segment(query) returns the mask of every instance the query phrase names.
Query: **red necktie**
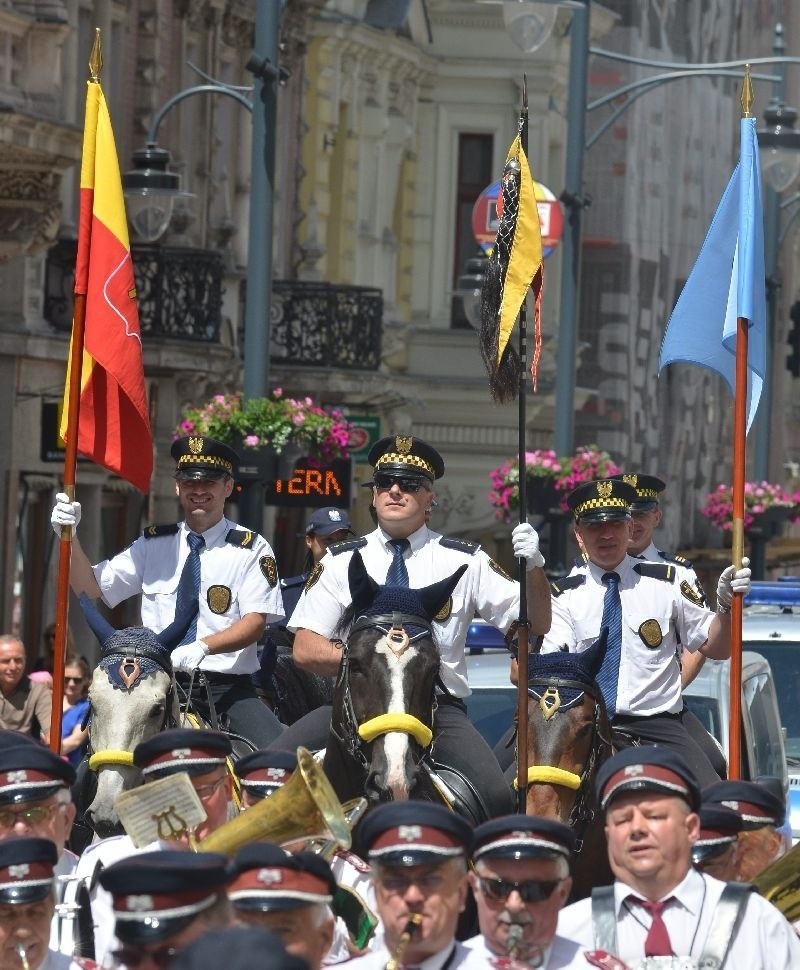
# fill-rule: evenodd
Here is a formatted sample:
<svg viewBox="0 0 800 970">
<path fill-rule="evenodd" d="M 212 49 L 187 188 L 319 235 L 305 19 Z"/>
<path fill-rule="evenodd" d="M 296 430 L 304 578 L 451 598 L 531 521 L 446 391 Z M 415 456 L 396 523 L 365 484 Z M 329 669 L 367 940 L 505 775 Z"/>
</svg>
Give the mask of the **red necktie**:
<svg viewBox="0 0 800 970">
<path fill-rule="evenodd" d="M 674 955 L 666 926 L 662 917 L 662 913 L 667 903 L 671 901 L 672 897 L 662 902 L 656 902 L 640 899 L 635 901 L 651 914 L 652 920 L 645 942 L 644 951 L 645 956 L 670 956 Z"/>
</svg>

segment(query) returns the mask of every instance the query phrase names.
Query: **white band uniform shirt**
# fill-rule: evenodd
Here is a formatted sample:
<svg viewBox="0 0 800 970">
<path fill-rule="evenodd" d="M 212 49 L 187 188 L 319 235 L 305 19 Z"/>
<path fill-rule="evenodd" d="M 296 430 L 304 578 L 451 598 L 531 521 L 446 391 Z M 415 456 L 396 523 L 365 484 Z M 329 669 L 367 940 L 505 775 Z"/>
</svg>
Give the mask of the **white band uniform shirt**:
<svg viewBox="0 0 800 970">
<path fill-rule="evenodd" d="M 551 945 L 542 951 L 542 957 L 541 970 L 565 970 L 574 966 L 580 967 L 587 965 L 582 955 L 582 948 L 575 942 L 556 935 L 553 939 Z M 502 962 L 504 958 L 493 953 L 486 944 L 485 939 L 482 935 L 478 935 L 466 941 L 464 945 L 471 949 L 482 966 L 490 968 L 494 965 L 492 961 Z"/>
<path fill-rule="evenodd" d="M 267 558 L 274 569 L 274 555 L 269 543 L 257 533 L 247 533 L 253 539 L 246 547 L 229 542 L 226 537 L 231 530 L 246 531 L 225 517 L 202 534 L 206 544 L 200 553 L 201 573 L 197 638 L 201 639 L 226 629 L 249 613 L 265 613 L 268 624 L 284 616 L 279 583 L 271 585 L 261 564 Z M 112 608 L 127 598 L 141 593 L 141 623 L 159 633 L 174 620 L 178 585 L 190 549 L 187 541 L 188 527 L 182 521 L 175 532 L 149 537 L 140 536 L 129 547 L 110 559 L 92 566 L 105 603 Z M 232 675 L 250 674 L 259 669 L 256 643 L 239 650 L 207 655 L 200 665 L 202 669 Z"/>
<path fill-rule="evenodd" d="M 469 626 L 477 612 L 487 621 L 505 632 L 519 614 L 519 585 L 499 569 L 485 552 L 479 549 L 473 553 L 441 545 L 442 535 L 423 526 L 409 536 L 410 551 L 405 558 L 411 588 L 420 588 L 446 578 L 467 562 L 468 568 L 453 592 L 449 615 L 445 620 L 434 620 L 434 630 L 442 661 L 441 677 L 446 688 L 459 698 L 470 696 L 464 648 Z M 311 579 L 289 621 L 289 630 L 306 629 L 331 639 L 344 611 L 352 602 L 348 580 L 348 567 L 352 553 L 348 551 L 335 555 L 328 551 L 321 561 L 322 570 L 316 580 Z M 365 537 L 366 544 L 358 548 L 368 573 L 376 582 L 383 583 L 394 555 L 389 536 L 380 527 Z"/>
<path fill-rule="evenodd" d="M 412 963 L 415 970 L 454 970 L 458 968 L 469 970 L 491 966 L 461 942 L 454 941 L 451 945 L 419 962 Z M 347 962 L 343 966 L 349 970 L 385 970 L 388 962 L 392 959 L 393 955 L 384 944 L 377 949 Z M 401 961 L 401 966 L 412 966 Z"/>
<path fill-rule="evenodd" d="M 680 712 L 683 707 L 679 669 L 676 655 L 679 645 L 693 653 L 706 641 L 714 613 L 696 604 L 682 594 L 677 579 L 666 580 L 638 574 L 634 568 L 643 561 L 627 555 L 614 570 L 620 577 L 619 590 L 622 607 L 622 645 L 616 704 L 616 714 L 642 716 Z M 564 648 L 572 652 L 583 652 L 599 638 L 606 588 L 601 579 L 608 571 L 590 562 L 574 570 L 572 576 L 585 576 L 585 582 L 552 597 L 552 624 L 543 641 L 542 652 L 554 652 Z"/>
<path fill-rule="evenodd" d="M 724 970 L 779 970 L 800 967 L 800 942 L 789 924 L 775 907 L 756 893 L 750 893 L 743 916 L 724 965 Z M 697 959 L 702 955 L 716 906 L 725 886 L 724 882 L 691 869 L 683 881 L 665 897 L 675 897 L 664 909 L 662 915 L 672 946 L 678 956 L 691 956 Z M 644 946 L 651 920 L 648 912 L 627 899 L 634 894 L 629 886 L 617 880 L 614 885 L 614 905 L 616 916 L 617 956 L 632 967 L 644 958 Z M 564 908 L 559 915 L 558 934 L 580 943 L 582 949 L 591 950 L 595 948 L 590 899 L 586 898 Z M 587 961 L 576 966 L 591 966 Z"/>
</svg>

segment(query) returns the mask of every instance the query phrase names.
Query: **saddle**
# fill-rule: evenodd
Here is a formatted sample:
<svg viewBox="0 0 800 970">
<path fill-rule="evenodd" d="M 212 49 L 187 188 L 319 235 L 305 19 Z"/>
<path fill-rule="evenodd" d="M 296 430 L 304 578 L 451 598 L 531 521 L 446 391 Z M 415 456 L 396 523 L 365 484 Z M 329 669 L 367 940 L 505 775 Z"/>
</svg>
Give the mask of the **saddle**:
<svg viewBox="0 0 800 970">
<path fill-rule="evenodd" d="M 490 819 L 489 811 L 480 793 L 465 775 L 455 768 L 435 761 L 430 765 L 426 758 L 422 763 L 430 778 L 432 784 L 446 806 L 462 816 L 474 826 L 478 825 Z"/>
</svg>

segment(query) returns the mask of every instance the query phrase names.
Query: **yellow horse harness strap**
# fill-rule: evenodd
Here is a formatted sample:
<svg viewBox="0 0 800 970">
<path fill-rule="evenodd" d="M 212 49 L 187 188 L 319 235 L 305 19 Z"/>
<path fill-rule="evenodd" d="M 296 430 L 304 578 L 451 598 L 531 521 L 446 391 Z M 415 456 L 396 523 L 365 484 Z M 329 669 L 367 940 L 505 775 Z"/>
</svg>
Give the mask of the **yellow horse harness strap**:
<svg viewBox="0 0 800 970">
<path fill-rule="evenodd" d="M 557 767 L 545 766 L 530 766 L 528 770 L 527 784 L 539 783 L 559 785 L 574 790 L 578 790 L 581 783 L 581 776 Z M 514 779 L 514 789 L 518 788 L 518 778 Z"/>
<path fill-rule="evenodd" d="M 432 731 L 415 716 L 403 713 L 380 715 L 365 722 L 358 727 L 358 734 L 361 739 L 368 742 L 383 734 L 394 731 L 405 733 L 411 736 L 423 747 L 427 747 L 432 739 Z"/>
</svg>

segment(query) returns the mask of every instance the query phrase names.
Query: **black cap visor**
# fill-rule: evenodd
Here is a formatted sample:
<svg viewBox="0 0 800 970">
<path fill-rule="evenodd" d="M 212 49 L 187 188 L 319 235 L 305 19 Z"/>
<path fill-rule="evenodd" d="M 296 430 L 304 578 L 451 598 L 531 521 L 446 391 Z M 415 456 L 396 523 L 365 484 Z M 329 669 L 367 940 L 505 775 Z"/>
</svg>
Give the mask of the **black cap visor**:
<svg viewBox="0 0 800 970">
<path fill-rule="evenodd" d="M 197 481 L 201 480 L 220 481 L 230 476 L 229 473 L 223 469 L 218 468 L 200 467 L 183 467 L 175 471 L 174 477 L 176 481 Z"/>
<path fill-rule="evenodd" d="M 117 919 L 115 923 L 115 934 L 122 943 L 135 945 L 142 944 L 157 943 L 176 935 L 191 924 L 200 913 L 195 913 L 185 916 L 163 918 L 156 915 L 147 916 L 133 920 L 123 920 Z"/>
<path fill-rule="evenodd" d="M 6 887 L 0 890 L 0 905 L 24 905 L 46 899 L 53 891 L 53 884 L 50 879 L 33 885 Z"/>
<path fill-rule="evenodd" d="M 598 522 L 630 520 L 631 516 L 629 509 L 627 507 L 623 508 L 593 509 L 588 510 L 577 517 L 578 524 Z"/>
<path fill-rule="evenodd" d="M 0 806 L 17 805 L 42 802 L 48 799 L 67 786 L 60 781 L 54 780 L 51 785 L 39 785 L 16 789 L 11 789 L 0 794 Z"/>
<path fill-rule="evenodd" d="M 732 845 L 737 841 L 736 836 L 723 841 L 701 844 L 694 844 L 692 848 L 692 860 L 694 864 L 701 864 L 707 862 L 720 856 Z"/>
</svg>

